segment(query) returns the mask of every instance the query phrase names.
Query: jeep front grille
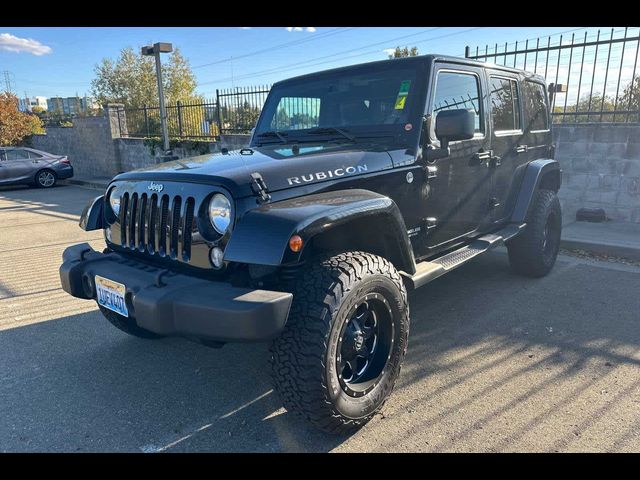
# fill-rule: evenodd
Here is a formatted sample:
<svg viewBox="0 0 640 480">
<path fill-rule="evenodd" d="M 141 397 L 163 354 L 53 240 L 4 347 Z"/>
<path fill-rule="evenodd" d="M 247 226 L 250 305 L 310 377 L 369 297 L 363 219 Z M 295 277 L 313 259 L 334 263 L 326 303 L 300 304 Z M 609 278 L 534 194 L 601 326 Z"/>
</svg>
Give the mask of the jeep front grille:
<svg viewBox="0 0 640 480">
<path fill-rule="evenodd" d="M 126 192 L 121 195 L 120 222 L 120 245 L 129 249 L 153 255 L 189 262 L 191 255 L 192 234 L 196 226 L 194 220 L 194 209 L 195 201 L 193 197 L 187 197 L 185 201 L 181 195 L 170 196 L 166 194 L 152 194 L 133 192 Z"/>
</svg>

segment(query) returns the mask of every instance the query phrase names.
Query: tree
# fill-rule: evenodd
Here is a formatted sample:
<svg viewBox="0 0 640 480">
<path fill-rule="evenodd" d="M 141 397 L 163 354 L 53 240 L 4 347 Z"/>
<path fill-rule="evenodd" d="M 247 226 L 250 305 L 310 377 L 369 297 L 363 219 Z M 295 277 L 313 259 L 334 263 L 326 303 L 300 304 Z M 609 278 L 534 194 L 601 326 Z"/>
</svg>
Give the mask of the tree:
<svg viewBox="0 0 640 480">
<path fill-rule="evenodd" d="M 121 50 L 118 60 L 106 58 L 96 65 L 94 70 L 96 77 L 92 82 L 92 94 L 100 106 L 111 102 L 124 104 L 128 107 L 139 108 L 145 105 L 158 105 L 157 84 L 154 58 L 135 53 L 132 47 Z M 173 104 L 179 101 L 186 103 L 198 99 L 195 93 L 196 81 L 188 61 L 182 55 L 177 47 L 162 66 L 163 85 L 166 104 Z"/>
<path fill-rule="evenodd" d="M 16 96 L 8 92 L 0 93 L 0 146 L 10 146 L 20 144 L 31 135 L 44 132 L 41 121 L 38 116 L 20 112 L 18 107 L 19 103 Z"/>
<path fill-rule="evenodd" d="M 585 95 L 580 98 L 576 109 L 576 104 L 571 105 L 567 104 L 566 113 L 578 112 L 578 115 L 569 115 L 567 116 L 557 115 L 558 119 L 557 121 L 561 123 L 578 123 L 600 121 L 600 112 L 613 112 L 615 109 L 615 102 L 614 98 L 607 95 L 603 98 L 601 93 L 596 92 L 592 95 Z M 562 114 L 564 110 L 564 101 L 557 100 L 555 104 L 553 112 L 557 114 Z M 613 121 L 613 114 L 606 114 L 602 116 L 602 121 L 607 122 Z M 588 115 L 579 115 L 580 112 L 591 112 L 598 112 L 599 113 Z M 622 109 L 619 101 L 618 106 L 618 110 Z M 621 118 L 618 114 L 617 119 Z"/>
<path fill-rule="evenodd" d="M 402 48 L 398 45 L 395 50 L 392 54 L 389 54 L 389 59 L 400 58 L 411 57 L 419 55 L 417 47 L 411 47 L 410 49 L 407 47 Z"/>
<path fill-rule="evenodd" d="M 32 107 L 32 113 L 39 115 L 43 113 L 45 111 L 44 107 L 37 105 Z"/>
<path fill-rule="evenodd" d="M 618 101 L 617 110 L 640 112 L 640 76 L 636 76 L 625 88 L 621 97 Z M 629 117 L 629 121 L 640 121 L 640 114 L 636 114 Z"/>
</svg>

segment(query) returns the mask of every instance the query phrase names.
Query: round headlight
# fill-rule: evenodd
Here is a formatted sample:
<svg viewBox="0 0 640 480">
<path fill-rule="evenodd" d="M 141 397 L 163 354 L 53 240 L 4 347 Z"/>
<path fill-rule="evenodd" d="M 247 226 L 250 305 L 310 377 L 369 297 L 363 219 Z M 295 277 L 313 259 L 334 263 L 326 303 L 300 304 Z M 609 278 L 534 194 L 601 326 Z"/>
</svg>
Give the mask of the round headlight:
<svg viewBox="0 0 640 480">
<path fill-rule="evenodd" d="M 120 216 L 119 215 L 120 209 L 120 197 L 117 192 L 117 188 L 114 188 L 110 191 L 108 200 L 111 208 L 116 217 Z"/>
<path fill-rule="evenodd" d="M 231 203 L 225 195 L 217 193 L 213 195 L 209 203 L 208 213 L 212 225 L 217 232 L 222 235 L 228 230 L 231 222 Z"/>
</svg>

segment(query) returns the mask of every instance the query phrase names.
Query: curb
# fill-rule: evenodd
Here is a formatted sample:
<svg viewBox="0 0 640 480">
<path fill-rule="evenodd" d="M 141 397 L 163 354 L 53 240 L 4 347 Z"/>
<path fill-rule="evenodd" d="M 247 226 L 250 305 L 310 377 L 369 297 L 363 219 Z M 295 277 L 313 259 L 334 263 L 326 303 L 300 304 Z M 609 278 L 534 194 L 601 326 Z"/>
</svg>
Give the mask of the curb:
<svg viewBox="0 0 640 480">
<path fill-rule="evenodd" d="M 63 185 L 70 185 L 101 190 L 106 190 L 107 186 L 108 186 L 108 182 L 72 179 L 74 178 L 70 179 L 60 180 L 59 183 Z"/>
<path fill-rule="evenodd" d="M 620 257 L 637 260 L 640 260 L 640 248 L 615 244 L 600 243 L 574 239 L 561 239 L 561 248 L 570 249 L 574 249 L 584 250 L 592 253 Z"/>
</svg>

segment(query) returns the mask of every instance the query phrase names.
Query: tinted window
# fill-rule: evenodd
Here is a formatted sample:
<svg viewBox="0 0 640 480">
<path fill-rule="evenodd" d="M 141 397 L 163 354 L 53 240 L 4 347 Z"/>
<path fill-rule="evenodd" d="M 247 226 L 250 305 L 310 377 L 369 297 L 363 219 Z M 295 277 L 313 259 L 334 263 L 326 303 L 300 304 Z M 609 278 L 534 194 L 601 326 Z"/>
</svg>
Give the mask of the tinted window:
<svg viewBox="0 0 640 480">
<path fill-rule="evenodd" d="M 513 80 L 495 77 L 490 77 L 490 89 L 491 111 L 494 129 L 496 131 L 502 131 L 517 130 L 521 129 L 518 89 L 517 88 L 517 82 Z"/>
<path fill-rule="evenodd" d="M 304 97 L 284 97 L 280 99 L 277 107 L 276 114 L 273 118 L 270 127 L 271 129 L 282 130 L 291 130 L 312 128 L 319 126 L 320 98 Z"/>
<path fill-rule="evenodd" d="M 475 128 L 476 132 L 483 132 L 483 126 L 480 121 L 480 114 L 479 89 L 478 80 L 476 76 L 472 74 L 448 72 L 439 72 L 437 79 L 432 111 L 435 119 L 438 113 L 445 110 L 460 109 L 466 109 L 475 113 Z M 436 125 L 434 120 L 431 125 Z"/>
<path fill-rule="evenodd" d="M 41 158 L 44 157 L 40 154 L 30 151 L 28 151 L 29 158 Z"/>
<path fill-rule="evenodd" d="M 0 161 L 6 160 L 6 156 L 4 151 L 0 151 Z"/>
<path fill-rule="evenodd" d="M 14 149 L 16 150 L 10 150 L 6 152 L 7 160 L 17 160 L 28 159 L 29 157 L 28 152 L 24 150 L 18 149 Z"/>
<path fill-rule="evenodd" d="M 412 65 L 394 69 L 387 66 L 383 69 L 377 68 L 364 71 L 342 71 L 337 74 L 327 74 L 279 84 L 271 90 L 255 132 L 257 138 L 263 132 L 276 129 L 281 132 L 293 131 L 297 134 L 305 134 L 304 130 L 319 127 L 375 127 L 386 126 L 403 128 L 409 120 L 411 110 L 417 105 L 416 99 L 421 89 L 416 86 L 416 70 Z"/>
<path fill-rule="evenodd" d="M 524 82 L 526 97 L 525 103 L 527 115 L 526 116 L 527 125 L 526 126 L 529 131 L 542 130 L 549 130 L 549 121 L 545 89 L 544 85 L 533 82 L 527 81 Z"/>
</svg>

